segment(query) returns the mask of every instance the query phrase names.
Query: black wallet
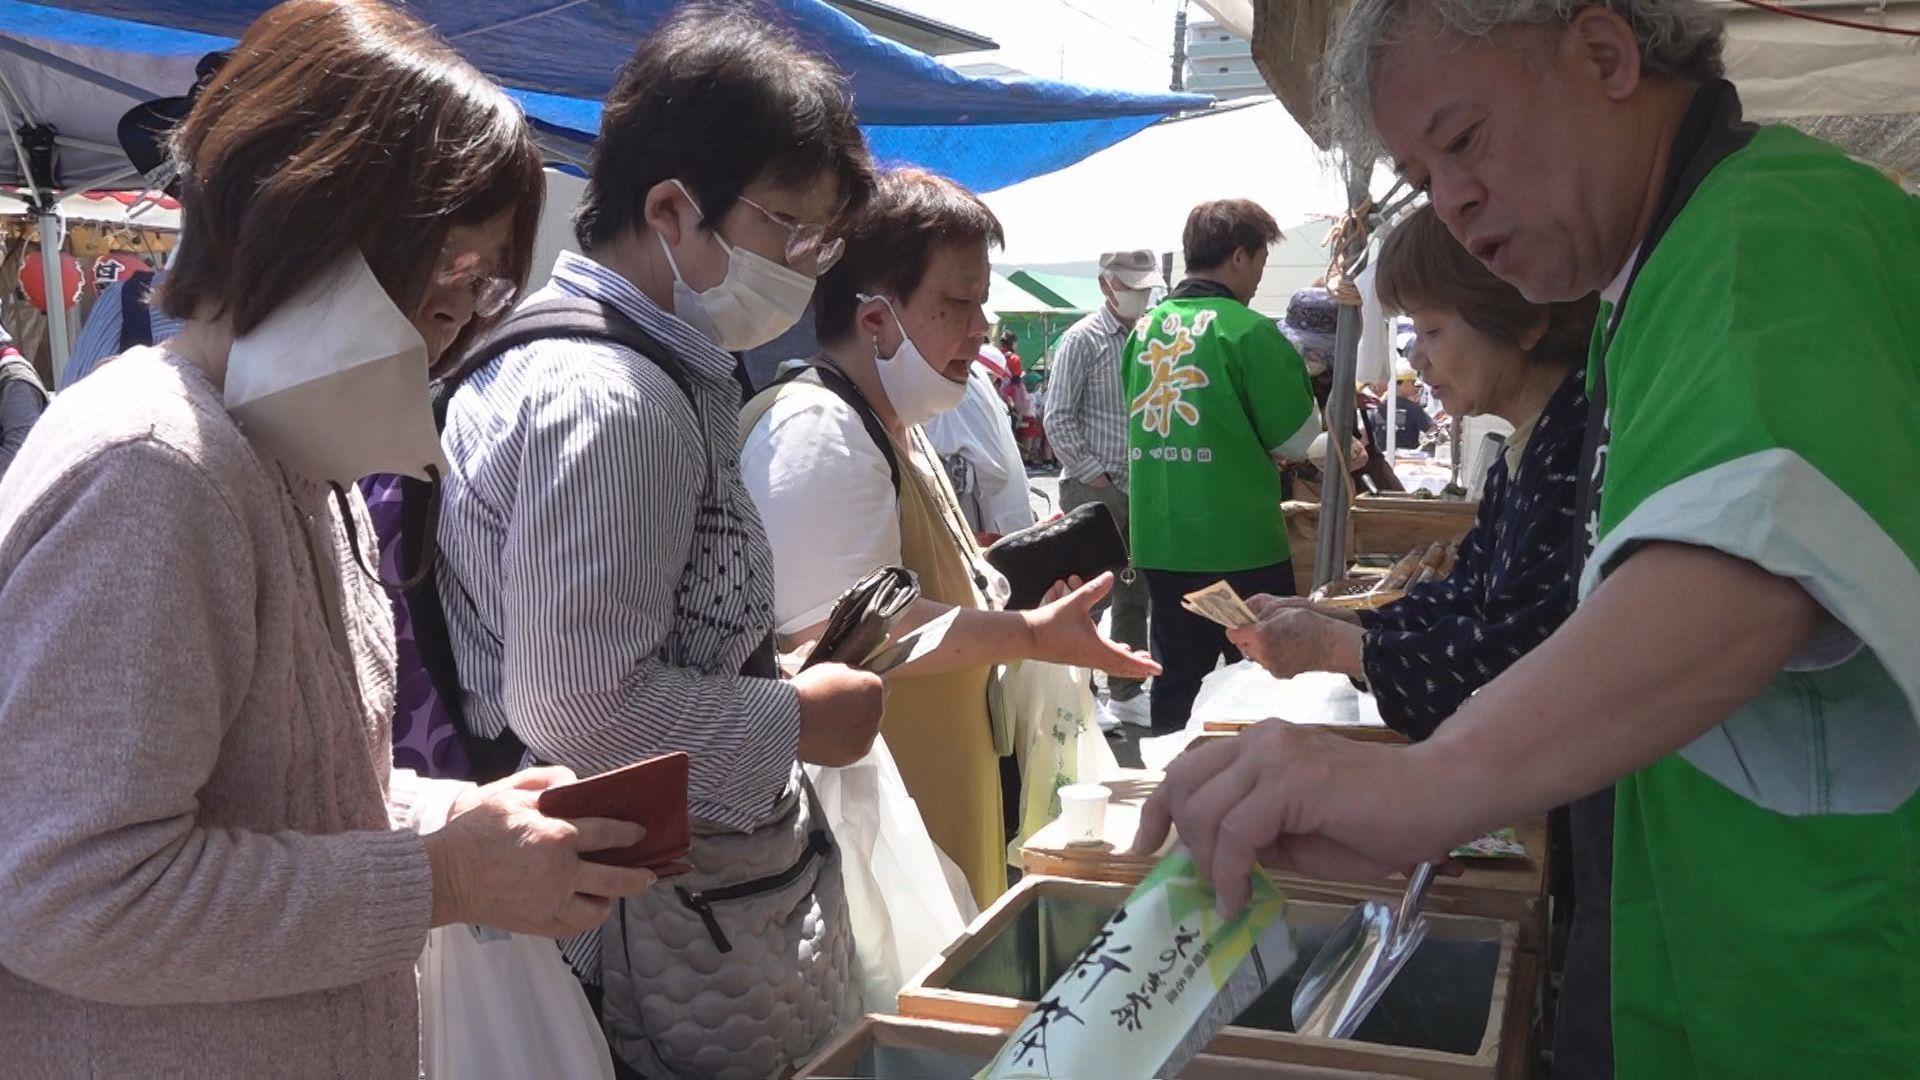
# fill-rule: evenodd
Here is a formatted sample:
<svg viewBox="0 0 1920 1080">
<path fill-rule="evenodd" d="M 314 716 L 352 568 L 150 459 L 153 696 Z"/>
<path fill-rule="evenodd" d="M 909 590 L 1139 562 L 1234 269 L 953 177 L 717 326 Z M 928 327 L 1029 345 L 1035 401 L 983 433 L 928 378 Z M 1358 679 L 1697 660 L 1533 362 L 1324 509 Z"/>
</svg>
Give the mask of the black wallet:
<svg viewBox="0 0 1920 1080">
<path fill-rule="evenodd" d="M 1076 576 L 1087 582 L 1104 572 L 1125 570 L 1129 560 L 1127 547 L 1111 511 L 1104 503 L 1087 503 L 1059 518 L 1003 537 L 983 552 L 987 562 L 1007 578 L 1012 590 L 1006 607 L 1010 610 L 1026 610 L 1038 607 L 1054 583 Z"/>
<path fill-rule="evenodd" d="M 836 662 L 857 667 L 864 665 L 888 640 L 893 628 L 920 595 L 920 585 L 915 572 L 901 567 L 880 567 L 859 580 L 837 599 L 820 638 L 802 666 L 802 670 L 823 662 Z"/>
</svg>

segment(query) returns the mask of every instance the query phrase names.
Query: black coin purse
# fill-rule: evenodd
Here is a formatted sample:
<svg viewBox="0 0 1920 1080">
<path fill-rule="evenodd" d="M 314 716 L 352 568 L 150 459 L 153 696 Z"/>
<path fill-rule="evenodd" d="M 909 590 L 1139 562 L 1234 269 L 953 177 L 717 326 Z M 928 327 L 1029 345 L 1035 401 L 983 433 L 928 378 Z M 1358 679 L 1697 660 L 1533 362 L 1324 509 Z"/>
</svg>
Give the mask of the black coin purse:
<svg viewBox="0 0 1920 1080">
<path fill-rule="evenodd" d="M 1059 518 L 1003 537 L 984 551 L 986 561 L 1008 579 L 1011 589 L 1007 610 L 1026 610 L 1039 607 L 1047 591 L 1057 582 L 1076 576 L 1087 582 L 1107 571 L 1122 572 L 1129 562 L 1127 546 L 1111 510 L 1104 503 L 1087 503 Z"/>
</svg>

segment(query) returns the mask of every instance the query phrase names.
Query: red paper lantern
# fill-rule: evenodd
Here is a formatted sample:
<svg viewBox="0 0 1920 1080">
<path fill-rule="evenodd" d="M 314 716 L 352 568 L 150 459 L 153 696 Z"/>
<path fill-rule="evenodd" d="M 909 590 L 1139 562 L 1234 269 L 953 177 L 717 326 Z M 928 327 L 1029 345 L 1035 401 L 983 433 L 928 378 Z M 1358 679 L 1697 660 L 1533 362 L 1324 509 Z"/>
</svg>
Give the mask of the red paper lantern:
<svg viewBox="0 0 1920 1080">
<path fill-rule="evenodd" d="M 146 261 L 132 254 L 121 252 L 115 252 L 101 257 L 93 263 L 92 274 L 93 286 L 96 294 L 103 293 L 112 285 L 125 280 L 136 273 L 149 272 L 152 268 Z"/>
<path fill-rule="evenodd" d="M 44 312 L 48 309 L 42 254 L 37 250 L 28 254 L 22 261 L 19 274 L 20 285 L 29 300 L 36 309 Z M 79 262 L 71 256 L 62 252 L 60 259 L 63 299 L 63 308 L 72 308 L 78 302 L 83 278 Z"/>
</svg>

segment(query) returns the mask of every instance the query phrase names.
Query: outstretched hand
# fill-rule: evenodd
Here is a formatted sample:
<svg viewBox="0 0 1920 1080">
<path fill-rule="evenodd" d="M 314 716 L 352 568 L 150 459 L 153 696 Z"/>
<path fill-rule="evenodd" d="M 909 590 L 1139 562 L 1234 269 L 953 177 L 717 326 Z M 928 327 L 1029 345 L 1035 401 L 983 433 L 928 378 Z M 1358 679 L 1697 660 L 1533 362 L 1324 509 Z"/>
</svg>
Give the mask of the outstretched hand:
<svg viewBox="0 0 1920 1080">
<path fill-rule="evenodd" d="M 1100 670 L 1123 678 L 1143 679 L 1159 673 L 1161 668 L 1146 653 L 1136 652 L 1101 635 L 1091 612 L 1111 592 L 1115 577 L 1110 571 L 1083 585 L 1077 577 L 1054 584 L 1040 607 L 1025 613 L 1033 642 L 1032 657 L 1044 661 Z"/>
</svg>

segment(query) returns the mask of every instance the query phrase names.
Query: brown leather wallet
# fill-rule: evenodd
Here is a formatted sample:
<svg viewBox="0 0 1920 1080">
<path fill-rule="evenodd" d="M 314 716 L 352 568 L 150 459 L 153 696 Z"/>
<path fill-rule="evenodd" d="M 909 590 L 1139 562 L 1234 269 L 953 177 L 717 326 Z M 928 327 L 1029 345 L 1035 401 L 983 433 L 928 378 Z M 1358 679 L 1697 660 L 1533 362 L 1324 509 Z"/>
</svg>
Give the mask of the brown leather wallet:
<svg viewBox="0 0 1920 1080">
<path fill-rule="evenodd" d="M 682 861 L 691 848 L 688 806 L 689 757 L 684 752 L 672 752 L 541 792 L 536 804 L 542 813 L 562 819 L 603 818 L 637 823 L 647 830 L 644 839 L 630 847 L 583 853 L 582 859 L 603 864 L 647 868 L 664 878 L 688 872 L 693 868 Z"/>
</svg>

